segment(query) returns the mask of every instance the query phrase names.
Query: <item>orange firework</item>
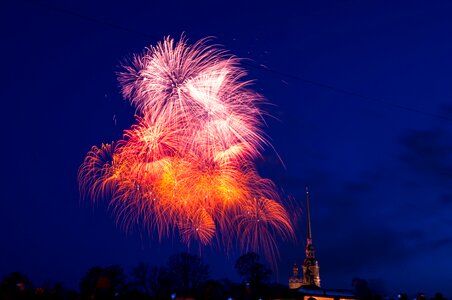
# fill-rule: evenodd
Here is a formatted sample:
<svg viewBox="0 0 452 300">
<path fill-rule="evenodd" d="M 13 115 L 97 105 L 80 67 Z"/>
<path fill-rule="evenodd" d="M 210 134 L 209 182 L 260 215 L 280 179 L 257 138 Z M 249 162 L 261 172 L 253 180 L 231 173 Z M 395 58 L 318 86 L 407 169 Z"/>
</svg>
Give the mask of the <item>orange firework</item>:
<svg viewBox="0 0 452 300">
<path fill-rule="evenodd" d="M 101 198 L 109 199 L 118 221 L 127 229 L 134 225 L 141 225 L 156 233 L 160 239 L 178 233 L 182 241 L 188 244 L 195 240 L 204 245 L 210 244 L 214 238 L 227 248 L 236 242 L 246 250 L 263 251 L 271 261 L 277 254 L 276 237 L 291 238 L 294 233 L 290 217 L 280 200 L 273 182 L 259 176 L 252 161 L 268 143 L 262 130 L 263 120 L 260 108 L 263 98 L 249 89 L 249 82 L 242 80 L 246 73 L 238 65 L 238 59 L 226 55 L 225 51 L 205 44 L 205 39 L 189 46 L 183 38 L 177 43 L 167 37 L 164 41 L 136 56 L 119 76 L 123 94 L 137 109 L 137 123 L 124 132 L 123 139 L 115 143 L 94 147 L 89 152 L 79 170 L 79 183 L 82 196 L 96 201 Z"/>
</svg>

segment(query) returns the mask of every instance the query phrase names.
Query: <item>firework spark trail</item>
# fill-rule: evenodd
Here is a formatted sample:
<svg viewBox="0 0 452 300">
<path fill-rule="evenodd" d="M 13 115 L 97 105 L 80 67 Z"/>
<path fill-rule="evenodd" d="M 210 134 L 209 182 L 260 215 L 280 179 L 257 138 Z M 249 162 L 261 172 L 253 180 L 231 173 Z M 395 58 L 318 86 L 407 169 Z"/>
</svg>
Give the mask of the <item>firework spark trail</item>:
<svg viewBox="0 0 452 300">
<path fill-rule="evenodd" d="M 137 111 L 137 123 L 124 132 L 123 139 L 115 143 L 93 147 L 86 157 L 79 170 L 79 184 L 82 197 L 90 198 L 95 201 L 102 198 L 108 199 L 117 219 L 126 229 L 135 225 L 144 225 L 151 232 L 157 232 L 159 239 L 178 233 L 186 244 L 196 241 L 207 246 L 215 237 L 220 244 L 228 247 L 236 242 L 246 250 L 262 250 L 271 261 L 278 255 L 276 237 L 291 238 L 294 232 L 290 216 L 282 204 L 272 181 L 259 177 L 252 160 L 260 155 L 265 145 L 269 145 L 262 130 L 264 113 L 259 108 L 264 98 L 248 89 L 250 82 L 242 81 L 246 73 L 238 65 L 238 59 L 227 55 L 225 51 L 205 44 L 206 39 L 189 46 L 183 38 L 177 43 L 169 37 L 154 47 L 148 48 L 142 55 L 136 55 L 131 63 L 119 75 L 123 96 L 131 101 Z"/>
</svg>

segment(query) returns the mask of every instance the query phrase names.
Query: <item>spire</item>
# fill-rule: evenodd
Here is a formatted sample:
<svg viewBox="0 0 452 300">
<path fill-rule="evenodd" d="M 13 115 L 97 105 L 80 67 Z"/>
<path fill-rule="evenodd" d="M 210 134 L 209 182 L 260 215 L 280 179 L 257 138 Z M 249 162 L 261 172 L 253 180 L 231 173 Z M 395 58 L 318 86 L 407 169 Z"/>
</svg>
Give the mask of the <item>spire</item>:
<svg viewBox="0 0 452 300">
<path fill-rule="evenodd" d="M 305 189 L 306 191 L 306 200 L 307 218 L 307 237 L 308 243 L 311 243 L 312 241 L 311 225 L 310 216 L 309 199 L 309 190 L 307 185 Z"/>
<path fill-rule="evenodd" d="M 315 258 L 315 254 L 314 247 L 312 241 L 311 222 L 310 218 L 309 195 L 309 190 L 307 186 L 305 187 L 306 195 L 306 202 L 307 242 L 305 252 L 305 258 L 302 267 L 303 277 L 302 279 L 298 277 L 299 271 L 298 267 L 295 263 L 292 270 L 292 275 L 289 279 L 289 288 L 293 289 L 297 289 L 301 287 L 309 289 L 316 289 L 320 288 L 319 264 Z"/>
<path fill-rule="evenodd" d="M 311 288 L 319 288 L 320 286 L 319 266 L 317 261 L 315 258 L 315 254 L 314 247 L 312 241 L 311 222 L 310 218 L 309 195 L 309 191 L 306 185 L 306 207 L 307 215 L 306 213 L 307 223 L 307 238 L 306 253 L 306 257 L 303 264 L 303 286 Z"/>
</svg>

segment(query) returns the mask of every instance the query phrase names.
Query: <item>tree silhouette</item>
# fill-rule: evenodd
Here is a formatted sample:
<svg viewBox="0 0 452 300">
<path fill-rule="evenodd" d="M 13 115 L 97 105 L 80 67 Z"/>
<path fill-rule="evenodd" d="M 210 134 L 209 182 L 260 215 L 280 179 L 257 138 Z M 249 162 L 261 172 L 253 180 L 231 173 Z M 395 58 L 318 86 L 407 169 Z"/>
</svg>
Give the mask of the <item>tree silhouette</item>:
<svg viewBox="0 0 452 300">
<path fill-rule="evenodd" d="M 248 298 L 260 298 L 264 297 L 267 298 L 269 293 L 269 289 L 266 284 L 270 278 L 272 273 L 270 269 L 269 269 L 259 262 L 259 255 L 253 252 L 250 252 L 243 255 L 238 258 L 235 264 L 235 268 L 239 274 L 242 279 L 245 286 L 245 295 L 242 296 Z"/>
<path fill-rule="evenodd" d="M 243 255 L 238 258 L 235 264 L 235 268 L 244 282 L 252 286 L 259 286 L 267 282 L 270 278 L 272 271 L 259 262 L 259 255 L 253 252 L 250 252 Z"/>
<path fill-rule="evenodd" d="M 132 281 L 131 282 L 132 286 L 139 289 L 139 291 L 149 296 L 151 295 L 150 287 L 151 275 L 151 268 L 148 264 L 141 262 L 131 270 L 131 277 Z"/>
<path fill-rule="evenodd" d="M 36 295 L 40 295 L 42 297 L 37 297 L 38 299 L 40 298 L 50 300 L 60 300 L 67 299 L 76 292 L 67 289 L 65 286 L 62 282 L 55 282 L 51 280 L 46 280 L 48 281 L 44 282 L 41 288 L 36 289 L 35 293 Z"/>
<path fill-rule="evenodd" d="M 13 272 L 8 275 L 4 277 L 0 284 L 0 299 L 25 299 L 29 298 L 32 292 L 32 284 L 30 280 L 29 280 L 27 276 L 19 272 Z"/>
<path fill-rule="evenodd" d="M 209 269 L 208 265 L 204 264 L 202 260 L 199 256 L 186 253 L 179 253 L 170 257 L 167 264 L 169 271 L 171 281 L 176 292 L 184 296 L 193 296 L 198 288 L 208 279 L 209 273 Z"/>
<path fill-rule="evenodd" d="M 202 299 L 209 300 L 228 299 L 230 294 L 225 288 L 221 281 L 212 280 L 208 280 L 203 284 L 202 291 Z"/>
<path fill-rule="evenodd" d="M 140 263 L 132 269 L 131 276 L 131 285 L 136 288 L 142 293 L 148 297 L 151 296 L 157 299 L 169 298 L 170 293 L 173 286 L 170 273 L 167 268 L 154 266 L 152 267 L 146 263 Z"/>
<path fill-rule="evenodd" d="M 355 293 L 357 296 L 366 298 L 370 298 L 372 294 L 371 290 L 370 289 L 366 280 L 359 278 L 354 278 L 352 281 L 352 286 L 354 287 Z"/>
<path fill-rule="evenodd" d="M 153 266 L 150 271 L 150 289 L 155 297 L 158 299 L 166 299 L 171 294 L 171 290 L 173 286 L 170 271 L 165 267 L 161 267 Z"/>
<path fill-rule="evenodd" d="M 125 294 L 127 289 L 125 273 L 120 265 L 113 265 L 105 268 L 99 267 L 91 267 L 80 282 L 80 291 L 82 299 L 90 299 L 94 298 L 99 299 L 108 299 Z"/>
</svg>

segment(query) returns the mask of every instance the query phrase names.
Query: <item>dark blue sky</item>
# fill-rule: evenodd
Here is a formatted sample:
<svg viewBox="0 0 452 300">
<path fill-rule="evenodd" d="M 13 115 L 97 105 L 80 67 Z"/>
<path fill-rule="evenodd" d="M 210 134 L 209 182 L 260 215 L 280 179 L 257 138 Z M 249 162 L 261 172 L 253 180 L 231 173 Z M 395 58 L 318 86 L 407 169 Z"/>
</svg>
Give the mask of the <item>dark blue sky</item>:
<svg viewBox="0 0 452 300">
<path fill-rule="evenodd" d="M 12 271 L 23 271 L 38 285 L 47 279 L 61 280 L 73 288 L 90 266 L 118 263 L 127 268 L 141 261 L 162 265 L 168 255 L 185 249 L 176 239 L 159 243 L 142 232 L 124 233 L 118 229 L 105 203 L 94 206 L 80 201 L 76 180 L 77 170 L 90 146 L 119 139 L 123 130 L 133 122 L 133 109 L 121 98 L 115 74 L 122 60 L 169 35 L 179 37 L 183 31 L 191 42 L 209 35 L 238 57 L 251 59 L 244 61 L 257 90 L 265 95 L 273 105 L 266 108 L 275 118 L 269 118 L 266 130 L 286 167 L 282 166 L 271 149 L 258 164 L 262 174 L 274 180 L 279 187 L 303 205 L 305 184 L 311 187 L 313 234 L 323 287 L 349 288 L 353 277 L 362 277 L 392 293 L 399 291 L 434 293 L 439 290 L 451 298 L 452 254 L 452 35 L 452 1 L 300 1 L 296 3 L 280 1 L 199 2 L 195 4 L 174 1 L 169 3 L 92 1 L 9 1 L 1 4 L 0 13 L 2 71 L 1 76 L 2 179 L 0 193 L 0 277 Z M 299 241 L 280 243 L 279 281 L 286 283 L 292 264 L 304 258 L 305 222 L 299 222 Z M 214 277 L 234 277 L 233 263 L 238 253 L 227 254 L 221 249 L 203 249 L 203 256 L 211 266 Z M 254 67 L 260 64 L 276 72 Z M 356 97 L 354 93 L 372 98 Z"/>
</svg>

